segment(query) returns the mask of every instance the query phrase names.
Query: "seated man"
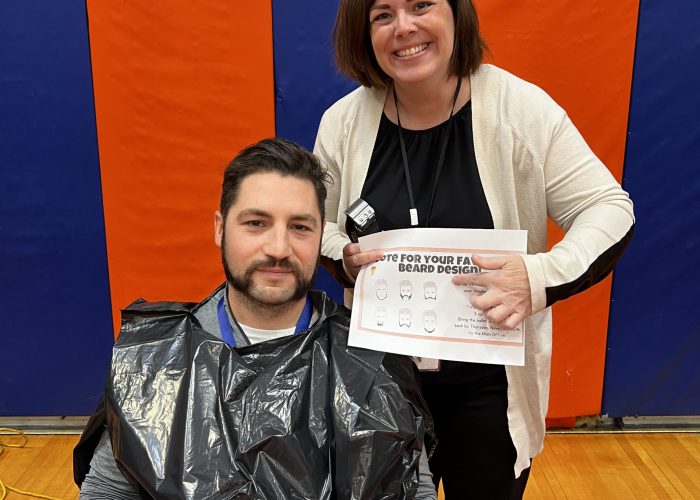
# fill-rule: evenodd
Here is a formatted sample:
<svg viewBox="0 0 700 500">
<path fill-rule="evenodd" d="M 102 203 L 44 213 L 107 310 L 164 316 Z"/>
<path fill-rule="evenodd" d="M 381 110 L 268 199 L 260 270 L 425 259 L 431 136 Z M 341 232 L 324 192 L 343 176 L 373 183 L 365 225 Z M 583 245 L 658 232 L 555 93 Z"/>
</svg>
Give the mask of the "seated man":
<svg viewBox="0 0 700 500">
<path fill-rule="evenodd" d="M 418 390 L 415 368 L 409 358 L 347 347 L 348 310 L 330 301 L 322 292 L 310 291 L 318 263 L 324 216 L 327 176 L 314 156 L 292 142 L 269 138 L 243 150 L 225 169 L 220 208 L 215 214 L 215 241 L 221 250 L 226 283 L 200 304 L 135 302 L 124 311 L 120 336 L 116 342 L 103 404 L 98 407 L 74 452 L 75 481 L 81 486 L 80 499 L 113 498 L 436 498 L 424 445 L 432 423 Z"/>
</svg>

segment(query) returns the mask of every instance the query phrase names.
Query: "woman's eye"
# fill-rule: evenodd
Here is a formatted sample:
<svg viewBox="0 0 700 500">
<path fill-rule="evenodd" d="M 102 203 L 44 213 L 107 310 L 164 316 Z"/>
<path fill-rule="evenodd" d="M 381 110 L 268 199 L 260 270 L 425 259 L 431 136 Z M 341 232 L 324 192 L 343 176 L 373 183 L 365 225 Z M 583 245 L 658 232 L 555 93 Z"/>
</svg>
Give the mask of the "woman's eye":
<svg viewBox="0 0 700 500">
<path fill-rule="evenodd" d="M 415 9 L 418 10 L 424 10 L 428 8 L 433 4 L 430 2 L 420 1 L 422 2 L 417 2 L 415 5 Z"/>
<path fill-rule="evenodd" d="M 370 21 L 371 23 L 387 21 L 390 17 L 389 13 L 383 12 L 382 12 L 373 17 Z"/>
</svg>

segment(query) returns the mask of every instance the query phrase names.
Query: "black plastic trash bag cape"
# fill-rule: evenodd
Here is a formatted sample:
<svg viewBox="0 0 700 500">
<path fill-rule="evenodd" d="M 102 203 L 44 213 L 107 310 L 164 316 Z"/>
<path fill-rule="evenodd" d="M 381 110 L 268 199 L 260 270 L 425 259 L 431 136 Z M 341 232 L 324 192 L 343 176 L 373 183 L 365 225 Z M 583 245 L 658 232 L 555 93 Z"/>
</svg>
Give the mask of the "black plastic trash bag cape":
<svg viewBox="0 0 700 500">
<path fill-rule="evenodd" d="M 367 499 L 414 498 L 418 483 L 418 460 L 424 444 L 430 450 L 433 424 L 419 390 L 417 371 L 410 358 L 347 346 L 348 311 L 317 293 L 314 298 L 322 317 L 308 332 L 236 349 L 201 329 L 192 312 L 195 304 L 136 302 L 123 311 L 121 332 L 115 346 L 103 403 L 93 416 L 74 453 L 74 473 L 77 484 L 82 484 L 104 423 L 109 428 L 115 459 L 122 472 L 140 486 L 144 498 L 230 499 L 235 498 L 268 499 Z"/>
</svg>

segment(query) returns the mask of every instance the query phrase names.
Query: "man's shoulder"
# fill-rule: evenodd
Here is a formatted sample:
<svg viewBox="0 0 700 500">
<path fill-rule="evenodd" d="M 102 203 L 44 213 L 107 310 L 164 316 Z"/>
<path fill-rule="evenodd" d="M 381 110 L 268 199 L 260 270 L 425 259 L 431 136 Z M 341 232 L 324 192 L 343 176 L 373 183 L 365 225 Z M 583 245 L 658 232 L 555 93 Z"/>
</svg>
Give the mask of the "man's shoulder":
<svg viewBox="0 0 700 500">
<path fill-rule="evenodd" d="M 115 347 L 122 347 L 135 343 L 141 343 L 148 338 L 159 339 L 183 331 L 190 331 L 189 327 L 182 329 L 185 323 L 194 321 L 200 329 L 215 336 L 218 331 L 216 320 L 217 299 L 223 296 L 223 284 L 205 299 L 199 303 L 193 302 L 158 301 L 151 302 L 141 299 L 136 300 L 122 310 L 122 320 L 120 332 Z"/>
<path fill-rule="evenodd" d="M 148 301 L 142 298 L 137 299 L 125 307 L 122 311 L 122 320 L 137 316 L 153 316 L 151 317 L 164 316 L 197 314 L 199 310 L 213 304 L 216 308 L 216 303 L 223 295 L 225 284 L 221 284 L 206 298 L 199 302 L 157 301 Z"/>
<path fill-rule="evenodd" d="M 194 308 L 193 313 L 203 330 L 210 333 L 216 337 L 221 339 L 221 332 L 218 315 L 219 303 L 224 300 L 225 286 L 225 282 L 214 290 L 208 297 L 203 300 Z"/>
</svg>

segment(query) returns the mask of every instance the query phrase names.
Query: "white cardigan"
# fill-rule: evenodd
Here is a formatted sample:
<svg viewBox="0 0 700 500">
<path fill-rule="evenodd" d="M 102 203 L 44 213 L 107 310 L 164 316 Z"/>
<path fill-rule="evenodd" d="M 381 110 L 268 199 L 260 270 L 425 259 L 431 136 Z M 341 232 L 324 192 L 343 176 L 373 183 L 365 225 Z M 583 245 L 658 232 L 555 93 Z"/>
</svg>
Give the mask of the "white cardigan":
<svg viewBox="0 0 700 500">
<path fill-rule="evenodd" d="M 515 471 L 516 478 L 542 448 L 548 400 L 551 356 L 551 308 L 547 306 L 546 289 L 574 281 L 585 273 L 597 258 L 624 238 L 634 224 L 632 202 L 607 169 L 590 149 L 564 111 L 542 90 L 492 65 L 483 65 L 471 78 L 472 125 L 476 161 L 495 229 L 528 229 L 528 255 L 524 257 L 531 288 L 533 314 L 525 320 L 525 367 L 507 366 L 509 430 L 517 452 Z M 334 181 L 328 192 L 322 254 L 335 260 L 342 259 L 342 249 L 349 241 L 345 231 L 345 209 L 359 197 L 365 180 L 384 105 L 386 91 L 361 87 L 336 102 L 322 117 L 314 150 L 328 170 Z M 562 241 L 547 252 L 547 215 L 567 233 Z"/>
</svg>

